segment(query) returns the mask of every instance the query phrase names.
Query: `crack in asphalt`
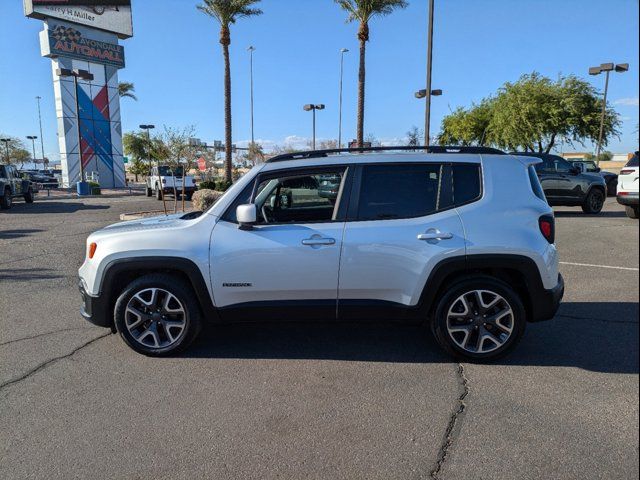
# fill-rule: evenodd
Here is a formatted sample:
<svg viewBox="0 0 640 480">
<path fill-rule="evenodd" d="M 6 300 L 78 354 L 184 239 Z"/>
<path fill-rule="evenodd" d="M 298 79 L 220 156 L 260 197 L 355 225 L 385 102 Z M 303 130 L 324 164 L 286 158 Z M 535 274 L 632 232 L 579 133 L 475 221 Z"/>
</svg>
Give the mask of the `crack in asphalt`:
<svg viewBox="0 0 640 480">
<path fill-rule="evenodd" d="M 439 450 L 438 457 L 435 465 L 430 474 L 430 478 L 436 480 L 440 478 L 440 474 L 449 454 L 449 452 L 455 440 L 454 435 L 457 424 L 461 417 L 466 412 L 467 405 L 465 401 L 470 391 L 468 378 L 466 377 L 463 364 L 459 362 L 457 372 L 462 388 L 462 391 L 457 401 L 458 405 L 455 411 L 452 413 L 446 429 L 443 442 Z"/>
<path fill-rule="evenodd" d="M 581 320 L 586 320 L 597 321 L 606 323 L 627 324 L 638 325 L 637 321 L 620 320 L 604 319 L 605 318 L 585 317 L 575 316 L 563 314 L 557 314 L 556 316 L 570 319 Z"/>
<path fill-rule="evenodd" d="M 93 327 L 71 327 L 73 328 L 68 328 L 47 332 L 24 337 L 16 339 L 10 340 L 0 343 L 0 346 L 2 346 L 14 343 L 46 336 L 58 333 L 71 331 L 82 330 L 93 330 Z"/>
<path fill-rule="evenodd" d="M 3 390 L 4 388 L 17 383 L 30 377 L 41 370 L 52 364 L 64 359 L 72 356 L 79 351 L 97 341 L 110 335 L 111 335 L 111 331 L 90 340 L 77 347 L 67 354 L 52 358 L 38 365 L 24 374 L 0 384 L 0 390 Z"/>
</svg>

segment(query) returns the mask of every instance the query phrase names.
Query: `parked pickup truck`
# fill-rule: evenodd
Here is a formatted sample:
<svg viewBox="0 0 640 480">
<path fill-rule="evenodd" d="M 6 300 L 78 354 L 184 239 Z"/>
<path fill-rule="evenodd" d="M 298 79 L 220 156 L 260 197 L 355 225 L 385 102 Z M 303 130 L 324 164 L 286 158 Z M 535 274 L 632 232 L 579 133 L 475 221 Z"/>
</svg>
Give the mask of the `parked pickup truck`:
<svg viewBox="0 0 640 480">
<path fill-rule="evenodd" d="M 24 198 L 25 202 L 32 203 L 34 198 L 34 190 L 31 180 L 23 179 L 17 170 L 13 165 L 0 165 L 0 209 L 8 209 L 12 207 L 13 198 L 20 197 Z"/>
<path fill-rule="evenodd" d="M 148 197 L 155 196 L 157 200 L 162 200 L 164 194 L 168 194 L 180 196 L 184 193 L 187 200 L 191 200 L 192 195 L 196 188 L 196 184 L 193 176 L 187 175 L 183 178 L 183 167 L 173 168 L 169 166 L 157 166 L 152 168 L 151 173 L 146 182 L 146 194 Z M 184 184 L 184 192 L 182 191 Z"/>
</svg>

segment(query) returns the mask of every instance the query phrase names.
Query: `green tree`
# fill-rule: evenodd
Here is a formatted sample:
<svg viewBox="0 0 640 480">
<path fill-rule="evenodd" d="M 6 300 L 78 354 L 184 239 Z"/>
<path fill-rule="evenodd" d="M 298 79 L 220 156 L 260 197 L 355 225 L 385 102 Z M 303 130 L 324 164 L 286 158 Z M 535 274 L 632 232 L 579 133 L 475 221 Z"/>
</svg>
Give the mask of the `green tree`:
<svg viewBox="0 0 640 480">
<path fill-rule="evenodd" d="M 31 155 L 27 149 L 24 143 L 21 139 L 3 134 L 0 134 L 0 138 L 8 139 L 8 142 L 0 142 L 0 153 L 3 163 L 8 164 L 19 164 L 22 166 L 27 161 L 31 159 Z"/>
<path fill-rule="evenodd" d="M 219 42 L 221 44 L 224 58 L 224 99 L 225 121 L 225 177 L 228 182 L 232 182 L 232 127 L 231 104 L 231 81 L 229 47 L 231 43 L 230 29 L 230 25 L 235 23 L 238 19 L 262 14 L 262 10 L 251 7 L 261 0 L 203 0 L 203 4 L 197 5 L 198 9 L 207 15 L 216 19 L 220 25 Z"/>
<path fill-rule="evenodd" d="M 338 5 L 348 13 L 347 22 L 358 21 L 359 25 L 357 36 L 359 43 L 358 101 L 357 106 L 357 133 L 356 137 L 358 146 L 362 148 L 364 140 L 364 119 L 365 97 L 365 84 L 366 70 L 365 66 L 366 48 L 366 42 L 368 42 L 370 37 L 369 26 L 369 21 L 376 16 L 385 16 L 391 14 L 396 8 L 404 8 L 409 4 L 404 0 L 334 0 Z"/>
<path fill-rule="evenodd" d="M 597 158 L 595 154 L 587 153 L 584 157 L 585 160 L 602 161 L 611 161 L 613 158 L 613 153 L 609 151 L 603 151 L 605 152 L 601 152 L 599 156 Z"/>
<path fill-rule="evenodd" d="M 149 172 L 149 164 L 143 160 L 139 158 L 133 158 L 129 168 L 129 172 L 135 176 L 135 182 L 138 182 L 138 176 L 141 175 L 147 176 Z"/>
<path fill-rule="evenodd" d="M 459 108 L 443 119 L 439 136 L 440 144 L 490 145 L 509 150 L 518 149 L 548 153 L 555 146 L 558 139 L 564 138 L 571 144 L 597 140 L 602 102 L 598 91 L 587 82 L 574 76 L 562 77 L 554 81 L 535 72 L 522 76 L 517 82 L 504 84 L 495 95 L 468 109 Z M 605 116 L 603 140 L 605 146 L 612 137 L 619 135 L 620 120 L 613 107 L 607 106 Z"/>
<path fill-rule="evenodd" d="M 246 154 L 246 158 L 251 164 L 255 166 L 256 164 L 264 162 L 264 153 L 262 145 L 258 143 L 254 142 L 250 142 L 248 146 L 248 150 Z"/>
<path fill-rule="evenodd" d="M 118 87 L 118 94 L 120 98 L 130 98 L 137 101 L 137 97 L 134 93 L 135 89 L 134 83 L 130 82 L 119 82 Z"/>
<path fill-rule="evenodd" d="M 471 108 L 467 109 L 460 107 L 455 110 L 443 119 L 441 131 L 438 137 L 438 143 L 441 145 L 458 145 L 467 146 L 475 144 L 482 146 L 486 145 L 487 141 L 487 131 L 493 112 L 491 99 L 485 99 L 479 104 L 474 104 Z"/>
<path fill-rule="evenodd" d="M 149 142 L 147 139 L 146 133 L 142 132 L 128 132 L 123 135 L 123 145 L 124 151 L 127 156 L 131 157 L 134 162 L 147 162 L 146 168 L 147 172 L 140 171 L 138 174 L 146 174 L 150 170 L 152 157 Z"/>
</svg>

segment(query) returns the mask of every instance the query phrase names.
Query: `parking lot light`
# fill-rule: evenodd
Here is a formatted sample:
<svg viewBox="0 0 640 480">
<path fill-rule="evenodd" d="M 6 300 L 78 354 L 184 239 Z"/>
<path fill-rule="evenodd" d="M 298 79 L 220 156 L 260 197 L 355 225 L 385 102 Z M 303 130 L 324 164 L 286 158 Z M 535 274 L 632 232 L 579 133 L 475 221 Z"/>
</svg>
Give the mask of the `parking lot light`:
<svg viewBox="0 0 640 480">
<path fill-rule="evenodd" d="M 312 111 L 313 114 L 312 127 L 313 132 L 312 137 L 312 150 L 316 150 L 316 110 L 321 110 L 325 109 L 325 104 L 306 104 L 303 106 L 303 110 L 308 111 Z"/>
<path fill-rule="evenodd" d="M 600 127 L 599 132 L 596 153 L 596 164 L 599 168 L 600 159 L 600 155 L 602 143 L 602 139 L 606 109 L 606 104 L 609 79 L 609 74 L 612 70 L 618 73 L 623 73 L 629 70 L 629 63 L 616 64 L 609 62 L 611 63 L 604 63 L 598 66 L 590 67 L 588 71 L 590 75 L 598 75 L 603 72 L 605 72 L 605 84 L 601 115 Z"/>
<path fill-rule="evenodd" d="M 28 135 L 30 136 L 26 136 L 26 138 L 32 141 L 33 158 L 34 163 L 36 163 L 35 144 L 35 140 L 39 137 L 32 135 Z"/>
</svg>

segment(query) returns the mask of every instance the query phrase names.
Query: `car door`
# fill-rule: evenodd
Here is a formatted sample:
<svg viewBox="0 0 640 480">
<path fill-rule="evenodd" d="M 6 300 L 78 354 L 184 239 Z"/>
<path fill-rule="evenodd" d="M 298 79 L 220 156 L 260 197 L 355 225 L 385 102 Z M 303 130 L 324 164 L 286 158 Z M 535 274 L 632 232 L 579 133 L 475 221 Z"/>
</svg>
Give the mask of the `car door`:
<svg viewBox="0 0 640 480">
<path fill-rule="evenodd" d="M 298 318 L 335 318 L 336 310 L 339 260 L 346 211 L 343 200 L 343 191 L 349 179 L 346 166 L 290 170 L 261 174 L 236 200 L 214 228 L 210 250 L 211 262 L 211 282 L 213 286 L 215 304 L 226 318 L 277 316 L 283 318 L 292 314 Z M 240 228 L 235 221 L 235 208 L 242 202 L 255 204 L 259 213 L 258 222 L 250 228 Z M 337 196 L 326 195 L 319 189 L 322 179 L 327 176 L 340 179 L 340 188 Z M 251 191 L 246 200 L 241 197 Z"/>
<path fill-rule="evenodd" d="M 550 202 L 557 201 L 562 199 L 562 180 L 561 176 L 557 170 L 554 161 L 549 157 L 542 157 L 542 163 L 535 166 L 537 172 L 544 192 L 546 197 Z"/>
<path fill-rule="evenodd" d="M 553 155 L 551 159 L 554 165 L 554 169 L 556 170 L 556 184 L 555 188 L 557 197 L 563 200 L 574 201 L 581 201 L 581 200 L 585 193 L 580 175 L 576 173 L 571 163 L 561 157 Z"/>
<path fill-rule="evenodd" d="M 440 163 L 366 164 L 356 173 L 342 247 L 338 295 L 339 300 L 338 309 L 340 319 L 353 319 L 379 314 L 387 307 L 411 307 L 417 305 L 430 272 L 438 262 L 448 257 L 465 255 L 465 239 L 462 223 L 453 205 L 453 193 L 451 177 L 452 166 Z M 479 189 L 479 165 L 472 165 L 467 168 L 471 173 L 471 182 Z"/>
</svg>

